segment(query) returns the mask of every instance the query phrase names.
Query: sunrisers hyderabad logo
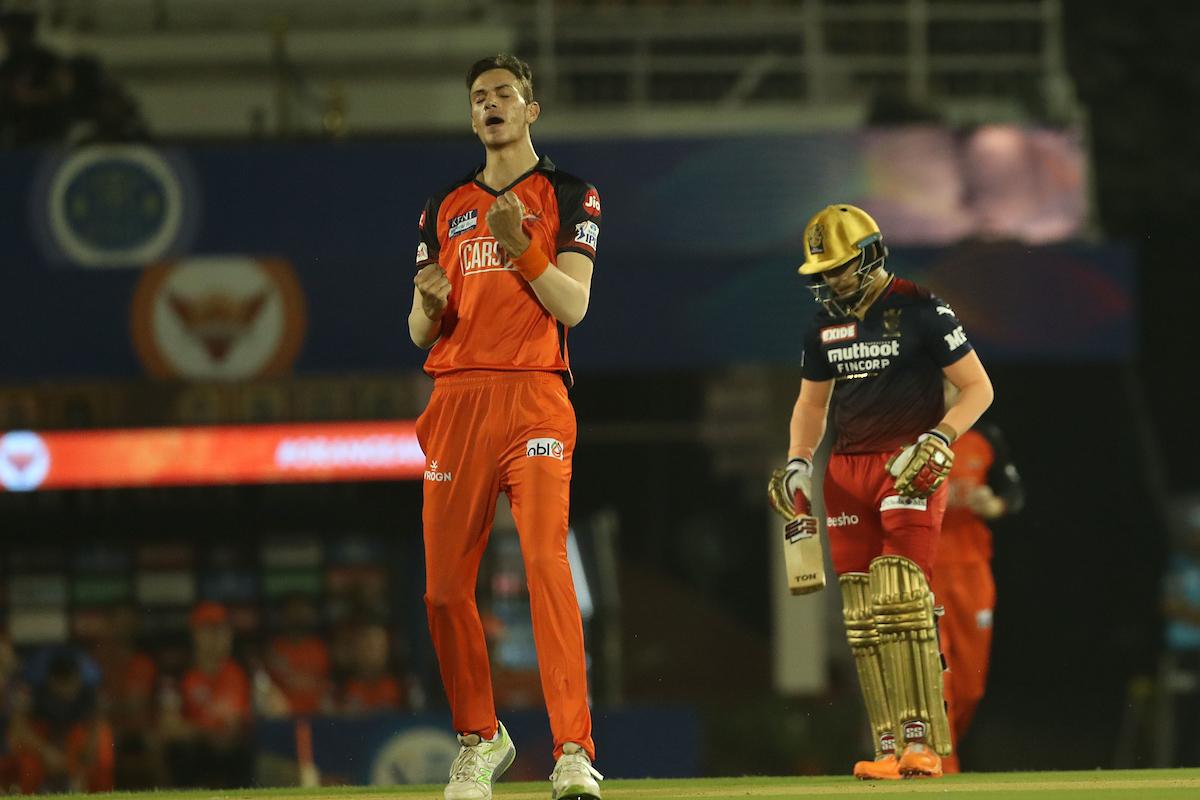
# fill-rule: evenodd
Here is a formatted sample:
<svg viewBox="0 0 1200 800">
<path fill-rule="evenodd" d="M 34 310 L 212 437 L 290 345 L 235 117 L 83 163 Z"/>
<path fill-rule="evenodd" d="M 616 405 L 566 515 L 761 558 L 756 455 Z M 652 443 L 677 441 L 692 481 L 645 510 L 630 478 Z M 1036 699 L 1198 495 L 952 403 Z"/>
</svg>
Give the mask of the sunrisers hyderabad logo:
<svg viewBox="0 0 1200 800">
<path fill-rule="evenodd" d="M 50 453 L 44 441 L 36 433 L 29 431 L 12 431 L 0 437 L 0 485 L 10 491 L 32 491 L 42 484 L 49 472 L 51 464 Z"/>
<path fill-rule="evenodd" d="M 808 245 L 810 254 L 815 255 L 824 254 L 823 238 L 824 234 L 822 224 L 818 223 L 811 227 L 808 237 Z"/>
<path fill-rule="evenodd" d="M 284 374 L 290 370 L 299 353 L 306 326 L 306 301 L 291 267 L 282 260 L 227 256 L 196 258 L 146 269 L 136 289 L 132 306 L 132 333 L 136 351 L 147 371 L 154 377 L 229 380 Z"/>
</svg>

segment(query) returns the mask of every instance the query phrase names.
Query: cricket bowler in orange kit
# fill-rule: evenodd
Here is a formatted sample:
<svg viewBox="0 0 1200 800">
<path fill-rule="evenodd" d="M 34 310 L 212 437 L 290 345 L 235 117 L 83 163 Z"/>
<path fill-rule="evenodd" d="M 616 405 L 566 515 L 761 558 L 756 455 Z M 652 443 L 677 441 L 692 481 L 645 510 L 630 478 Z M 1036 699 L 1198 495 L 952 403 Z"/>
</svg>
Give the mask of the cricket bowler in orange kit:
<svg viewBox="0 0 1200 800">
<path fill-rule="evenodd" d="M 805 261 L 799 269 L 821 307 L 804 337 L 801 385 L 791 421 L 787 465 L 774 473 L 767 491 L 773 507 L 787 519 L 811 507 L 813 484 L 812 459 L 829 422 L 835 439 L 823 482 L 830 556 L 842 590 L 844 619 L 875 744 L 875 758 L 857 762 L 852 774 L 866 780 L 941 776 L 941 756 L 951 754 L 930 576 L 946 501 L 944 483 L 954 460 L 951 444 L 972 426 L 994 398 L 991 382 L 953 309 L 924 288 L 888 272 L 882 231 L 866 211 L 851 205 L 835 204 L 820 210 L 805 226 Z M 946 405 L 942 387 L 943 378 L 961 390 L 954 403 Z"/>
<path fill-rule="evenodd" d="M 567 391 L 571 381 L 566 332 L 585 317 L 601 219 L 600 197 L 593 186 L 559 169 L 534 151 L 529 128 L 540 116 L 528 64 L 503 54 L 475 63 L 466 75 L 472 128 L 485 147 L 486 162 L 428 200 L 420 219 L 415 284 L 409 327 L 413 343 L 430 350 L 424 368 L 435 380 L 432 396 L 417 424 L 417 435 L 426 458 L 423 511 L 428 621 L 460 745 L 444 794 L 447 800 L 488 800 L 494 782 L 514 760 L 516 748 L 496 716 L 486 641 L 475 599 L 478 570 L 490 533 L 499 491 L 508 494 L 526 567 L 540 676 L 554 741 L 553 800 L 600 797 L 591 729 L 582 623 L 566 551 L 570 484 L 577 426 Z"/>
<path fill-rule="evenodd" d="M 1010 459 L 1002 435 L 994 425 L 982 425 L 963 434 L 953 445 L 954 463 L 947 481 L 947 506 L 935 561 L 931 586 L 938 603 L 945 609 L 938 626 L 943 655 L 946 660 L 945 695 L 955 753 L 943 759 L 944 773 L 960 772 L 958 747 L 984 694 L 990 659 L 996 591 L 991 565 L 992 535 L 987 522 L 1009 514 L 1017 513 L 1024 504 L 1024 493 L 1019 473 Z M 947 387 L 947 397 L 953 397 L 953 387 Z"/>
</svg>

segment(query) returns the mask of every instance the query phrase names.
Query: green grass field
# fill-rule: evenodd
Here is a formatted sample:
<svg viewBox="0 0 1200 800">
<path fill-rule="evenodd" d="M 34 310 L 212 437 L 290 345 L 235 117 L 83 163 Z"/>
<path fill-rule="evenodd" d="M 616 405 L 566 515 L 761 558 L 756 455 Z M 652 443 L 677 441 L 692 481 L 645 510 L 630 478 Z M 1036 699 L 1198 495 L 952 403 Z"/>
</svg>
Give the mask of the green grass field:
<svg viewBox="0 0 1200 800">
<path fill-rule="evenodd" d="M 948 776 L 940 779 L 871 783 L 858 782 L 846 777 L 764 778 L 758 777 L 679 780 L 612 780 L 603 782 L 604 800 L 745 800 L 749 798 L 795 798 L 820 797 L 861 798 L 900 795 L 922 795 L 979 800 L 1050 800 L 1057 797 L 1072 800 L 1144 800 L 1200 798 L 1200 769 L 1116 771 L 999 773 Z M 228 792 L 218 791 L 161 792 L 110 795 L 111 800 L 194 800 L 287 798 L 291 800 L 351 800 L 356 797 L 421 798 L 440 800 L 442 786 L 336 787 L 317 789 L 269 789 Z M 495 800 L 548 800 L 549 783 L 499 783 L 495 791 Z"/>
</svg>

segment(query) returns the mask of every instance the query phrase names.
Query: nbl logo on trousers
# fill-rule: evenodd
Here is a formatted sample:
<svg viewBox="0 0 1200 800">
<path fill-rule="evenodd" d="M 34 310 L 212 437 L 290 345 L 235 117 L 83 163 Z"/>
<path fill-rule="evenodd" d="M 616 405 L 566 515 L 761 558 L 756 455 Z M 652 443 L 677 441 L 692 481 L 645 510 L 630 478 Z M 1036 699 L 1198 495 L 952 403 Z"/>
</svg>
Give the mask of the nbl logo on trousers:
<svg viewBox="0 0 1200 800">
<path fill-rule="evenodd" d="M 526 449 L 526 456 L 530 458 L 535 457 L 548 457 L 563 461 L 564 449 L 562 442 L 556 439 L 547 437 L 535 438 L 527 440 Z"/>
</svg>

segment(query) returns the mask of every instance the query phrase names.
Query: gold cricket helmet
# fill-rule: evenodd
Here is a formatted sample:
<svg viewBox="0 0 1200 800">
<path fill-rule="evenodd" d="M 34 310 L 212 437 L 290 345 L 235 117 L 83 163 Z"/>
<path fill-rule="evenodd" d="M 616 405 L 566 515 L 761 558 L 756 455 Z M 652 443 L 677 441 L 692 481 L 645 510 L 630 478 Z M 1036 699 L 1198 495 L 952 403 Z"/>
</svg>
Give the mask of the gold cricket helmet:
<svg viewBox="0 0 1200 800">
<path fill-rule="evenodd" d="M 882 240 L 882 233 L 878 225 L 871 216 L 861 209 L 848 204 L 834 204 L 826 207 L 812 217 L 805 227 L 805 260 L 798 270 L 801 275 L 813 275 L 833 269 L 863 255 L 867 245 Z"/>
<path fill-rule="evenodd" d="M 805 229 L 805 260 L 797 272 L 810 278 L 809 288 L 815 299 L 833 316 L 847 316 L 855 313 L 879 274 L 876 269 L 883 266 L 887 253 L 878 224 L 863 210 L 847 204 L 834 204 L 826 207 L 811 218 Z M 838 297 L 826 282 L 824 274 L 839 269 L 852 267 L 858 281 L 857 288 Z"/>
</svg>

